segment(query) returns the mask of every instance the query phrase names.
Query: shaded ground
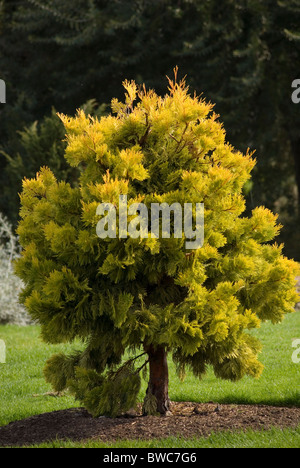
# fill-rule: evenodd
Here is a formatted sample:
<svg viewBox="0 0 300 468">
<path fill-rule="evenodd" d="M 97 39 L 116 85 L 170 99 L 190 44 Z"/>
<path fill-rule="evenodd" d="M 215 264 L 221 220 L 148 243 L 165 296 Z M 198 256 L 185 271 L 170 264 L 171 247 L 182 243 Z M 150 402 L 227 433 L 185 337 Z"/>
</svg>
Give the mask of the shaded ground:
<svg viewBox="0 0 300 468">
<path fill-rule="evenodd" d="M 190 402 L 178 403 L 172 402 L 172 416 L 164 417 L 158 417 L 150 416 L 144 417 L 137 413 L 114 419 L 104 417 L 96 418 L 91 417 L 85 409 L 75 408 L 37 415 L 21 421 L 16 421 L 0 428 L 0 446 L 27 446 L 57 439 L 64 440 L 81 441 L 87 439 L 99 440 L 107 442 L 123 439 L 136 439 L 165 438 L 169 436 L 181 436 L 187 438 L 195 436 L 209 436 L 212 432 L 216 432 L 221 430 L 266 429 L 273 427 L 286 428 L 294 428 L 300 425 L 300 408 L 288 408 L 267 406 L 239 405 L 225 405 L 217 406 L 213 403 L 199 404 Z"/>
</svg>

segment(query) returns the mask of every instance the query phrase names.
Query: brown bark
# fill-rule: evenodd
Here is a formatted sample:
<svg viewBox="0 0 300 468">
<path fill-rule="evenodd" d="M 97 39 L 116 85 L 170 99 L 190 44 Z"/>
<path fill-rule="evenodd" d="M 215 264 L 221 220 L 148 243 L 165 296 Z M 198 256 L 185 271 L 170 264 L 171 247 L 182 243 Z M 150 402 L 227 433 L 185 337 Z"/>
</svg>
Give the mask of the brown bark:
<svg viewBox="0 0 300 468">
<path fill-rule="evenodd" d="M 170 402 L 168 394 L 168 372 L 167 353 L 164 347 L 155 347 L 151 345 L 144 348 L 149 357 L 149 382 L 146 396 L 145 400 L 150 398 L 154 396 L 156 400 L 156 407 L 155 411 L 165 416 L 167 412 L 170 411 Z M 144 414 L 149 414 L 145 407 L 144 403 Z"/>
</svg>

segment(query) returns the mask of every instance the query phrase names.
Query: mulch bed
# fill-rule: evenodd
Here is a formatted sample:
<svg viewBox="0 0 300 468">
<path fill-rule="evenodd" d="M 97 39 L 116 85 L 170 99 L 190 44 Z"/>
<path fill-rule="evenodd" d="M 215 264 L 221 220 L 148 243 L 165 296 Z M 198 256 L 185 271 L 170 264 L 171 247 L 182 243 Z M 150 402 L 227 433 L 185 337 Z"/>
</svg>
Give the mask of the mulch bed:
<svg viewBox="0 0 300 468">
<path fill-rule="evenodd" d="M 259 430 L 273 427 L 282 428 L 296 428 L 300 423 L 300 408 L 288 407 L 277 407 L 257 405 L 217 405 L 213 403 L 198 404 L 190 402 L 180 403 L 171 402 L 172 416 L 163 417 L 143 416 L 139 413 L 130 413 L 123 417 L 113 419 L 104 417 L 94 418 L 83 408 L 75 408 L 51 412 L 38 415 L 19 421 L 12 422 L 6 426 L 0 427 L 0 446 L 5 447 L 13 446 L 15 447 L 28 446 L 59 439 L 63 440 L 82 441 L 90 439 L 106 442 L 111 442 L 122 439 L 140 439 L 165 438 L 171 436 L 180 436 L 184 438 L 190 438 L 196 436 L 208 436 L 213 432 L 228 430 L 236 431 L 250 429 Z"/>
</svg>

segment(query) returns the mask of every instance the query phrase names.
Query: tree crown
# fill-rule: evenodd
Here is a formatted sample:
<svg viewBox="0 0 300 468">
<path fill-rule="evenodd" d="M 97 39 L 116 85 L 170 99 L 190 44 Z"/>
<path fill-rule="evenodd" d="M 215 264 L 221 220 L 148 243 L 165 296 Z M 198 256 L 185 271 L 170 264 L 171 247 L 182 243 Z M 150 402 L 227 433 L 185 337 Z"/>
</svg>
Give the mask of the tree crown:
<svg viewBox="0 0 300 468">
<path fill-rule="evenodd" d="M 262 320 L 281 321 L 285 313 L 292 312 L 298 297 L 294 289 L 298 264 L 282 256 L 282 246 L 270 244 L 280 231 L 276 216 L 263 207 L 255 208 L 250 218 L 243 216 L 245 210 L 244 185 L 250 178 L 255 161 L 249 152 L 244 155 L 227 143 L 225 131 L 213 109 L 213 105 L 195 95 L 191 96 L 184 80 L 178 82 L 175 69 L 175 81 L 169 80 L 168 94 L 161 98 L 153 90 L 139 89 L 134 82 L 125 81 L 125 102 L 112 101 L 113 114 L 99 119 L 87 116 L 80 109 L 74 118 L 61 115 L 67 134 L 66 161 L 80 171 L 79 187 L 72 187 L 63 181 L 59 182 L 48 168 L 42 168 L 35 179 L 24 180 L 21 198 L 21 219 L 18 232 L 24 250 L 15 267 L 26 286 L 21 298 L 32 316 L 41 324 L 43 338 L 50 343 L 72 341 L 78 337 L 84 341 L 84 349 L 71 356 L 53 356 L 46 367 L 46 377 L 58 390 L 71 385 L 79 399 L 83 399 L 94 414 L 113 414 L 132 404 L 139 390 L 138 372 L 132 358 L 116 370 L 128 348 L 133 354 L 142 348 L 163 347 L 171 353 L 181 376 L 187 367 L 200 378 L 208 365 L 212 365 L 216 374 L 222 378 L 237 380 L 247 374 L 258 377 L 263 369 L 257 358 L 261 344 L 245 330 L 259 327 Z M 128 206 L 141 202 L 150 207 L 151 203 L 205 203 L 205 235 L 203 248 L 187 251 L 184 237 L 158 238 L 118 238 L 118 227 L 115 238 L 99 239 L 96 233 L 99 203 L 118 205 L 120 195 L 127 195 Z M 131 396 L 128 400 L 120 397 L 120 391 Z"/>
</svg>

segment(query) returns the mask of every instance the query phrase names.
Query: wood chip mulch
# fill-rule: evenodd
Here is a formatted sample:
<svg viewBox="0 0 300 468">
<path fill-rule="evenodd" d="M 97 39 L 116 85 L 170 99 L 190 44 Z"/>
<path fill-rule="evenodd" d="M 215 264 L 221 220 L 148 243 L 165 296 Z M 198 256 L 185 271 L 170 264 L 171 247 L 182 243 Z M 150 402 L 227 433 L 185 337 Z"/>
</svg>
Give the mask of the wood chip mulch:
<svg viewBox="0 0 300 468">
<path fill-rule="evenodd" d="M 201 404 L 190 402 L 183 402 L 179 403 L 171 402 L 172 416 L 163 417 L 143 416 L 138 412 L 132 412 L 122 417 L 113 419 L 104 417 L 94 418 L 83 408 L 74 408 L 36 415 L 26 419 L 12 422 L 6 426 L 0 427 L 0 447 L 17 447 L 28 446 L 56 440 L 63 440 L 82 441 L 90 439 L 106 442 L 112 442 L 122 439 L 140 439 L 144 440 L 155 438 L 161 439 L 171 436 L 187 438 L 208 436 L 213 432 L 228 430 L 235 431 L 245 430 L 250 428 L 256 430 L 266 429 L 274 427 L 281 428 L 297 428 L 300 424 L 300 408 L 290 407 L 278 407 L 258 405 L 218 405 L 214 403 Z"/>
</svg>

